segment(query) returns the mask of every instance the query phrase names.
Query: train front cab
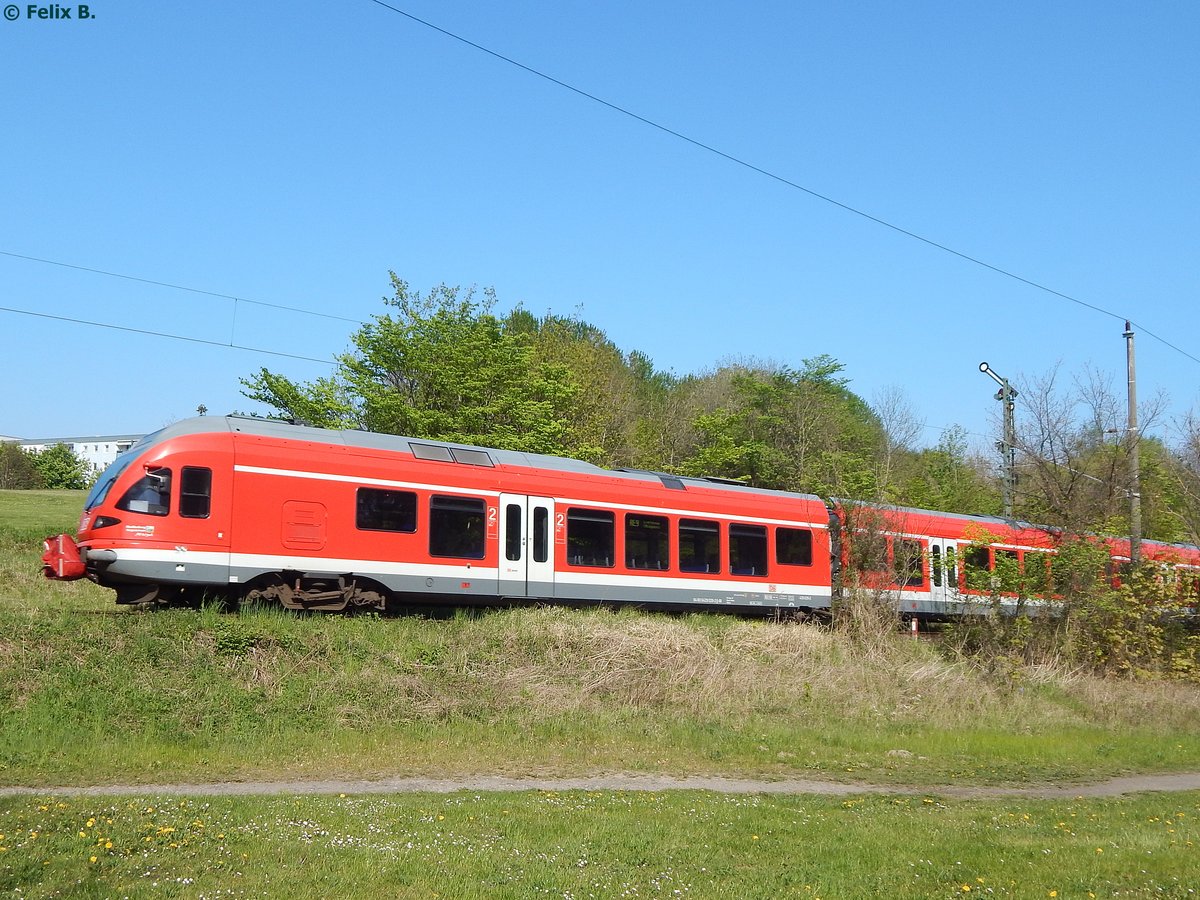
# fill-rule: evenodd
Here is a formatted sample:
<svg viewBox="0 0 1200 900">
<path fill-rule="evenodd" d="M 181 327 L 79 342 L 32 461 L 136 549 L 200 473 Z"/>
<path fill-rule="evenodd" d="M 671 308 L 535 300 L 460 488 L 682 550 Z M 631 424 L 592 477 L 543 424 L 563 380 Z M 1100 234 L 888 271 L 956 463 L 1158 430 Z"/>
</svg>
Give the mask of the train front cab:
<svg viewBox="0 0 1200 900">
<path fill-rule="evenodd" d="M 198 600 L 202 587 L 228 584 L 230 536 L 232 448 L 228 434 L 210 433 L 159 439 L 152 435 L 125 453 L 102 474 L 86 499 L 76 538 L 87 578 L 116 591 L 118 604 Z"/>
</svg>

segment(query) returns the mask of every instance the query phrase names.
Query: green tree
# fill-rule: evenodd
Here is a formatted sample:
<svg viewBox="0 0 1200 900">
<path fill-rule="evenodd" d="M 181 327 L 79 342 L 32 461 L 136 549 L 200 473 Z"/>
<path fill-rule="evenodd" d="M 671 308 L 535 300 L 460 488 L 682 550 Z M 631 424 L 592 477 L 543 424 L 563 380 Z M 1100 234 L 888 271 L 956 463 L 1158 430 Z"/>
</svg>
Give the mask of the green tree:
<svg viewBox="0 0 1200 900">
<path fill-rule="evenodd" d="M 422 297 L 391 272 L 394 295 L 384 301 L 393 310 L 375 317 L 352 335 L 353 350 L 339 356 L 334 377 L 302 385 L 265 369 L 243 381 L 245 396 L 274 408 L 279 414 L 327 427 L 357 427 L 379 432 L 542 453 L 568 453 L 568 424 L 577 389 L 565 367 L 538 359 L 531 336 L 510 329 L 491 312 L 496 297 L 489 289 L 479 301 L 473 291 L 442 285 Z"/>
<path fill-rule="evenodd" d="M 983 461 L 970 454 L 965 430 L 956 426 L 943 433 L 937 445 L 908 454 L 897 466 L 895 502 L 908 506 L 969 514 L 998 515 L 1002 513 L 1002 498 L 995 480 L 988 477 Z"/>
<path fill-rule="evenodd" d="M 81 490 L 87 487 L 93 476 L 92 467 L 80 457 L 65 443 L 58 443 L 40 452 L 31 454 L 33 463 L 39 473 L 42 487 L 49 489 Z"/>
<path fill-rule="evenodd" d="M 545 363 L 562 367 L 575 390 L 574 399 L 567 411 L 569 455 L 610 466 L 661 466 L 661 457 L 646 425 L 658 415 L 657 407 L 670 383 L 670 376 L 656 371 L 648 357 L 637 352 L 624 353 L 598 327 L 576 318 L 549 314 L 539 319 L 523 309 L 517 309 L 504 322 L 511 331 L 531 338 L 537 357 Z"/>
<path fill-rule="evenodd" d="M 879 421 L 866 403 L 848 388 L 848 380 L 841 376 L 844 366 L 827 355 L 804 360 L 800 370 L 784 366 L 740 368 L 730 378 L 731 398 L 727 404 L 696 416 L 695 425 L 699 438 L 696 452 L 680 466 L 686 473 L 737 478 L 757 486 L 870 499 L 878 496 L 875 459 L 884 439 Z"/>
<path fill-rule="evenodd" d="M 15 442 L 0 442 L 0 489 L 36 489 L 42 486 L 41 476 L 32 455 L 26 452 Z"/>
</svg>

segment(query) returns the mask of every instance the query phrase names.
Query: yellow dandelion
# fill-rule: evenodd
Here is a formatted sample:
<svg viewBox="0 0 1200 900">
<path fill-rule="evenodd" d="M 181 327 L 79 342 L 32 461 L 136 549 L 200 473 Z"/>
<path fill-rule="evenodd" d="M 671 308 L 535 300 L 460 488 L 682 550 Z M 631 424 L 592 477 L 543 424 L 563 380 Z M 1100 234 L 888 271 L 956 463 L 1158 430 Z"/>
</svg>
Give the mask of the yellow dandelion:
<svg viewBox="0 0 1200 900">
<path fill-rule="evenodd" d="M 756 841 L 759 840 L 759 836 L 756 834 L 754 835 L 752 835 L 752 840 Z"/>
<path fill-rule="evenodd" d="M 1057 890 L 1052 890 L 1048 892 L 1048 896 L 1053 898 L 1058 896 L 1058 894 Z"/>
<path fill-rule="evenodd" d="M 90 857 L 90 862 L 94 864 L 95 863 L 97 862 L 98 858 L 98 857 L 94 855 Z"/>
<path fill-rule="evenodd" d="M 1103 848 L 1099 847 L 1096 848 L 1096 854 L 1100 854 L 1104 852 Z"/>
<path fill-rule="evenodd" d="M 965 893 L 967 892 L 971 892 L 972 889 L 970 885 L 964 883 L 961 887 L 961 891 Z"/>
<path fill-rule="evenodd" d="M 111 841 L 106 841 L 104 845 L 105 849 L 112 849 L 113 845 Z"/>
</svg>

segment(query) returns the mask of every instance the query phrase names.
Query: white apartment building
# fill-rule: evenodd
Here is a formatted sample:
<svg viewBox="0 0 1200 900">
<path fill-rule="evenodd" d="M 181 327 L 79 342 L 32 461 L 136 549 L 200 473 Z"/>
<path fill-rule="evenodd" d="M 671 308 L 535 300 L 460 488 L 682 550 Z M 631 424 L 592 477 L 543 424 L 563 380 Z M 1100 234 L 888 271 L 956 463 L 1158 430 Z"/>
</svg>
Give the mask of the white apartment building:
<svg viewBox="0 0 1200 900">
<path fill-rule="evenodd" d="M 93 467 L 94 471 L 102 471 L 116 459 L 117 455 L 130 447 L 144 435 L 113 435 L 51 438 L 30 440 L 14 438 L 0 438 L 17 442 L 25 450 L 39 452 L 61 443 L 69 446 L 75 454 Z"/>
</svg>

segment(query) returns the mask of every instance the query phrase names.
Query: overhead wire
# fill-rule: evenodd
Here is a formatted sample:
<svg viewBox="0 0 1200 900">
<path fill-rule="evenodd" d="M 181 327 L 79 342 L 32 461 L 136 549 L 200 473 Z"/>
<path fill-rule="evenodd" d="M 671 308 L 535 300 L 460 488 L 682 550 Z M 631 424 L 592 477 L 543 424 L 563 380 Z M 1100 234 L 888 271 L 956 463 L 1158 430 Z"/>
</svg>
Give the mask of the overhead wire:
<svg viewBox="0 0 1200 900">
<path fill-rule="evenodd" d="M 8 312 L 56 321 L 78 324 L 136 334 L 170 339 L 223 348 L 228 348 L 329 365 L 335 365 L 334 360 L 311 357 L 290 353 L 240 345 L 232 342 L 223 342 L 188 336 L 131 327 L 15 308 L 0 305 L 0 311 Z"/>
<path fill-rule="evenodd" d="M 369 0 L 369 2 L 543 80 L 695 147 L 892 231 L 1012 280 L 1122 322 L 1128 321 L 1148 336 L 1195 362 L 1200 363 L 1200 358 L 1146 328 L 1132 319 L 1048 286 L 901 226 L 783 176 L 612 102 L 433 23 L 383 0 Z"/>
<path fill-rule="evenodd" d="M 282 310 L 358 324 L 362 324 L 359 320 L 297 307 L 263 301 L 151 279 L 143 277 L 114 272 L 66 262 L 27 255 L 0 249 L 0 255 L 127 280 L 187 292 Z"/>
</svg>

